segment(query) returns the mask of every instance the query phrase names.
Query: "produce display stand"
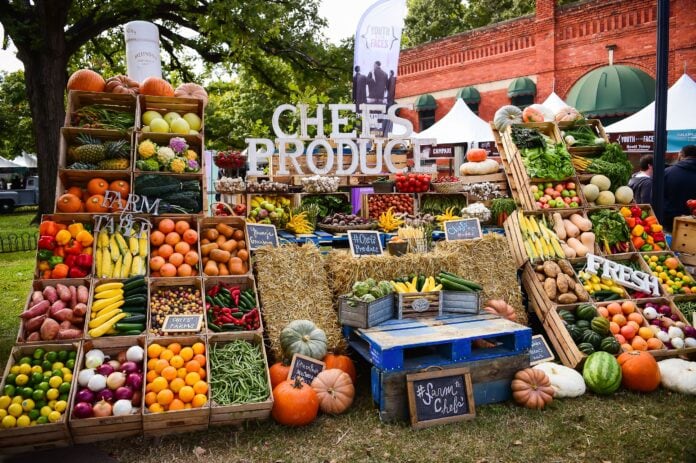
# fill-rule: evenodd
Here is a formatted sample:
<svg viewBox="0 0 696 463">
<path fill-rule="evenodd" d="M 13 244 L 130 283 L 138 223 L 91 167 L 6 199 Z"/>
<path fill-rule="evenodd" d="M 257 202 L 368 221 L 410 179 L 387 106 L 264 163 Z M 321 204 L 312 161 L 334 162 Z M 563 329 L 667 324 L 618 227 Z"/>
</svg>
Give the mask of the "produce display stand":
<svg viewBox="0 0 696 463">
<path fill-rule="evenodd" d="M 211 287 L 219 283 L 231 284 L 238 287 L 242 290 L 249 288 L 253 289 L 259 311 L 260 311 L 260 306 L 258 293 L 255 280 L 252 275 L 241 275 L 239 276 L 226 276 L 204 277 L 203 284 L 203 294 L 204 314 L 207 310 L 209 304 L 206 300 L 206 293 Z M 250 335 L 248 336 L 256 335 L 263 336 L 263 322 L 261 316 L 259 320 L 260 324 L 258 329 L 250 331 L 229 331 L 215 332 L 209 328 L 210 324 L 206 316 L 207 336 L 208 342 L 219 341 L 226 341 L 240 338 L 240 336 Z"/>
<path fill-rule="evenodd" d="M 696 266 L 696 217 L 690 216 L 683 216 L 681 217 L 675 217 L 673 224 L 672 241 L 671 247 L 676 252 L 680 253 L 680 259 L 685 265 Z"/>
</svg>

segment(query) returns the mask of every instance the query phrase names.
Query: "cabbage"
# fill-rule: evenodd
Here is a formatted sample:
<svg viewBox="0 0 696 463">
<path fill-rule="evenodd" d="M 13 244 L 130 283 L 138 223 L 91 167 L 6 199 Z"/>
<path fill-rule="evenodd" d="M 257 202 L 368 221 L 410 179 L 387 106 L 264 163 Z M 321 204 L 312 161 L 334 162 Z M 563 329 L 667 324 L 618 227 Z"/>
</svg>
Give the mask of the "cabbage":
<svg viewBox="0 0 696 463">
<path fill-rule="evenodd" d="M 386 295 L 387 294 L 384 294 L 380 286 L 375 286 L 370 289 L 369 294 L 370 294 L 376 298 L 380 298 Z"/>
<path fill-rule="evenodd" d="M 376 299 L 373 295 L 368 293 L 368 294 L 363 295 L 360 299 L 364 302 L 371 302 L 376 300 Z"/>
<path fill-rule="evenodd" d="M 378 285 L 381 290 L 382 295 L 385 296 L 392 293 L 393 292 L 393 288 L 390 282 L 388 281 L 383 280 L 378 283 Z"/>
<path fill-rule="evenodd" d="M 370 288 L 375 287 L 377 283 L 376 282 L 373 278 L 369 278 L 364 281 L 368 286 Z"/>
<path fill-rule="evenodd" d="M 368 282 L 360 282 L 360 281 L 353 284 L 352 291 L 354 295 L 354 296 L 359 298 L 363 296 L 368 293 L 369 293 L 371 286 L 366 283 Z"/>
</svg>

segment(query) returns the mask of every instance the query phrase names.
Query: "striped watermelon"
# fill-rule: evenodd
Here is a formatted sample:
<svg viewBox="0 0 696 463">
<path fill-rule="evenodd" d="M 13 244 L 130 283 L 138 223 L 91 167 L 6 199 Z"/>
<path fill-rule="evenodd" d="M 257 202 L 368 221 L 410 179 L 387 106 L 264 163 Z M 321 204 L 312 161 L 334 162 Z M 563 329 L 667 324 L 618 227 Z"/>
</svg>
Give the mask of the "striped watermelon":
<svg viewBox="0 0 696 463">
<path fill-rule="evenodd" d="M 586 359 L 583 369 L 583 377 L 588 387 L 594 392 L 598 394 L 610 394 L 614 392 L 619 388 L 622 378 L 622 373 L 621 368 L 614 356 L 606 352 L 595 352 Z"/>
</svg>

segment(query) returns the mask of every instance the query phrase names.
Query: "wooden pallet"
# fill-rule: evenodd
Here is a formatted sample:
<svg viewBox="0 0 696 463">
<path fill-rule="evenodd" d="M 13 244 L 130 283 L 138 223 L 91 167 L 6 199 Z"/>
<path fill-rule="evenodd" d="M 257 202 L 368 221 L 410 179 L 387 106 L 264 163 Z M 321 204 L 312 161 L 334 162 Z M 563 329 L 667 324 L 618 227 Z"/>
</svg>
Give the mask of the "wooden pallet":
<svg viewBox="0 0 696 463">
<path fill-rule="evenodd" d="M 467 361 L 504 357 L 528 350 L 531 345 L 531 329 L 489 314 L 471 316 L 446 316 L 430 319 L 390 320 L 376 327 L 368 329 L 360 329 L 344 328 L 344 334 L 348 339 L 351 346 L 376 368 L 389 371 L 409 369 Z M 479 339 L 486 339 L 497 343 L 495 348 L 477 348 L 472 344 Z"/>
</svg>

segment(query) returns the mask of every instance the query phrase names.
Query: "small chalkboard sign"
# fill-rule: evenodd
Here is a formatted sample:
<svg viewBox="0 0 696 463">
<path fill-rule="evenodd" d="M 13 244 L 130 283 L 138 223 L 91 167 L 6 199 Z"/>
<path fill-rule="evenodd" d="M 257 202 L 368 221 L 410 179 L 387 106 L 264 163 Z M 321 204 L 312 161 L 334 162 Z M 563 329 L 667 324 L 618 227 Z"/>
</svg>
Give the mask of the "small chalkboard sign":
<svg viewBox="0 0 696 463">
<path fill-rule="evenodd" d="M 162 332 L 196 332 L 200 331 L 203 318 L 202 314 L 195 314 L 193 315 L 167 315 L 162 326 Z"/>
<path fill-rule="evenodd" d="M 482 233 L 480 223 L 478 218 L 468 218 L 466 219 L 447 221 L 444 224 L 445 237 L 447 241 L 477 239 L 482 237 Z"/>
<path fill-rule="evenodd" d="M 288 375 L 288 379 L 294 379 L 298 376 L 306 383 L 311 385 L 311 384 L 314 379 L 325 367 L 325 363 L 310 357 L 299 354 L 294 354 L 293 356 Z"/>
<path fill-rule="evenodd" d="M 383 250 L 379 231 L 349 231 L 348 234 L 350 248 L 352 256 L 383 255 Z"/>
<path fill-rule="evenodd" d="M 543 335 L 540 334 L 532 336 L 532 342 L 529 353 L 530 357 L 530 366 L 545 362 L 554 360 L 554 356 L 549 347 Z"/>
<path fill-rule="evenodd" d="M 247 234 L 249 242 L 249 250 L 254 251 L 265 245 L 270 245 L 273 247 L 279 247 L 278 240 L 277 231 L 275 226 L 270 224 L 265 224 L 247 223 L 246 226 Z"/>
<path fill-rule="evenodd" d="M 414 429 L 472 419 L 475 417 L 475 407 L 470 373 L 468 368 L 455 368 L 443 370 L 425 372 L 406 375 L 411 424 Z"/>
</svg>

